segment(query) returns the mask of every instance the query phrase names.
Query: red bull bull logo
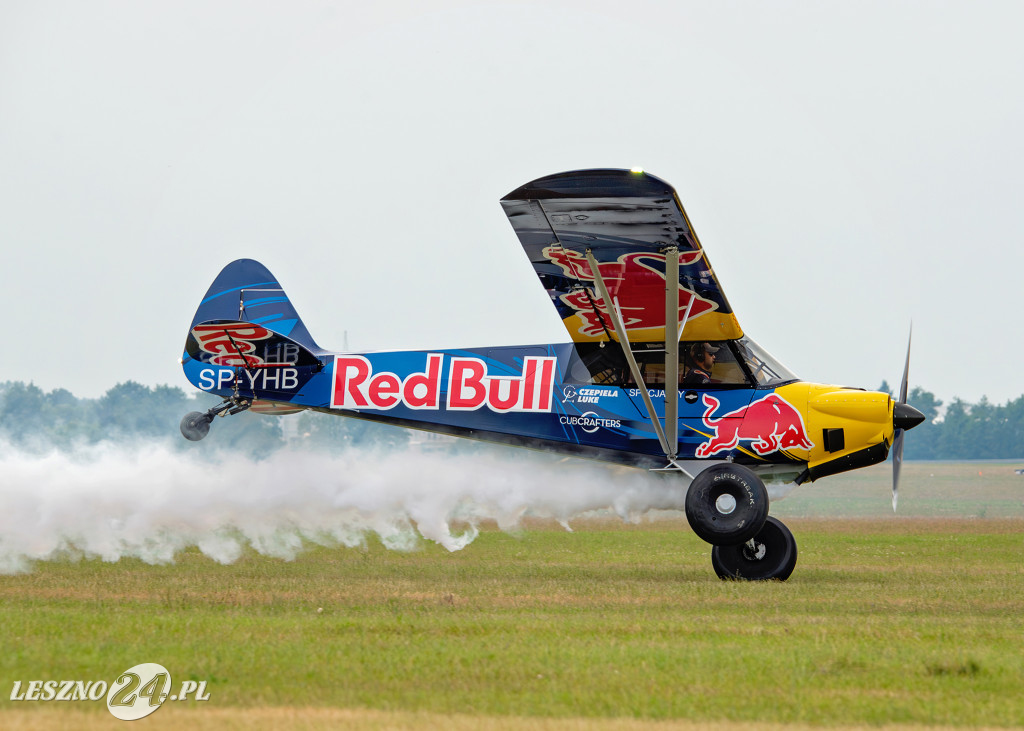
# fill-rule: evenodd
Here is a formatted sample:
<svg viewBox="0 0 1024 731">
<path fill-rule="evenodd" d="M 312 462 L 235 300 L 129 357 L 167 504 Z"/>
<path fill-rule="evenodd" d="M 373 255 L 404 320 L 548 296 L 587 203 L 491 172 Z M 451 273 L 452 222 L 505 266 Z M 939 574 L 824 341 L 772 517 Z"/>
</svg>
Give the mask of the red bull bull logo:
<svg viewBox="0 0 1024 731">
<path fill-rule="evenodd" d="M 551 410 L 556 357 L 525 357 L 522 376 L 495 376 L 488 374 L 486 362 L 476 358 L 452 357 L 446 376 L 442 376 L 443 354 L 429 353 L 424 371 L 403 376 L 387 371 L 374 373 L 372 364 L 367 358 L 357 355 L 336 355 L 331 404 L 334 408 L 388 410 L 400 406 L 412 409 L 436 410 L 441 408 L 442 384 L 446 394 L 444 405 L 447 410 L 470 411 L 486 407 L 495 412 L 547 412 Z"/>
<path fill-rule="evenodd" d="M 615 262 L 598 263 L 598 269 L 612 299 L 618 303 L 626 330 L 665 327 L 665 254 L 634 252 L 620 256 Z M 560 300 L 574 310 L 584 324 L 579 331 L 583 335 L 594 337 L 604 334 L 606 326 L 610 326 L 609 307 L 596 291 L 578 290 L 561 296 Z M 585 256 L 575 251 L 558 246 L 544 248 L 542 253 L 549 260 L 558 265 L 567 276 L 586 282 L 594 282 L 596 278 Z M 681 286 L 679 292 L 679 311 L 681 317 L 689 307 L 689 320 L 718 308 L 716 304 Z M 693 264 L 701 258 L 701 251 L 680 252 L 680 266 Z"/>
<path fill-rule="evenodd" d="M 704 394 L 703 399 L 706 409 L 702 417 L 703 423 L 715 433 L 709 440 L 698 447 L 695 453 L 698 458 L 710 457 L 724 451 L 729 451 L 737 447 L 741 441 L 751 441 L 750 447 L 756 454 L 763 456 L 777 451 L 791 449 L 811 449 L 815 446 L 808 437 L 802 416 L 792 405 L 775 393 L 771 393 L 763 398 L 752 402 L 748 405 L 717 417 L 711 417 L 721 403 L 709 394 Z"/>
</svg>

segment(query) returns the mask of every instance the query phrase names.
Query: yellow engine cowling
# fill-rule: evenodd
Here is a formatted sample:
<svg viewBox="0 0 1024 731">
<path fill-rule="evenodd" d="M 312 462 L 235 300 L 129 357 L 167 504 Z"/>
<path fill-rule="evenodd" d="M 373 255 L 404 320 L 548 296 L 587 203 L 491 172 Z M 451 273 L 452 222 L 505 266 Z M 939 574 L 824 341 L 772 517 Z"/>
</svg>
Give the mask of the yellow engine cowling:
<svg viewBox="0 0 1024 731">
<path fill-rule="evenodd" d="M 803 412 L 808 435 L 814 446 L 810 449 L 793 452 L 793 456 L 806 460 L 808 469 L 806 478 L 812 480 L 828 475 L 885 461 L 894 437 L 893 414 L 894 402 L 888 394 L 823 384 L 796 383 L 776 389 L 778 393 Z"/>
</svg>

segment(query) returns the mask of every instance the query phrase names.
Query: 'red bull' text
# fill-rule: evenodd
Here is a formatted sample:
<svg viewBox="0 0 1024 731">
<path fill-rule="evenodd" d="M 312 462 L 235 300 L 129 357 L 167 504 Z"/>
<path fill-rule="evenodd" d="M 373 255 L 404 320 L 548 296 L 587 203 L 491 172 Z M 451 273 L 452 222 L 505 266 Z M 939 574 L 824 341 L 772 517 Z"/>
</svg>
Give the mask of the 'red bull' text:
<svg viewBox="0 0 1024 731">
<path fill-rule="evenodd" d="M 447 410 L 476 410 L 485 407 L 497 413 L 518 412 L 546 413 L 551 411 L 556 359 L 552 357 L 528 357 L 524 359 L 523 371 L 521 376 L 491 376 L 483 359 L 452 356 L 446 374 L 442 376 L 443 354 L 430 353 L 427 357 L 425 370 L 402 377 L 391 371 L 374 372 L 370 360 L 360 355 L 336 355 L 331 404 L 334 408 L 388 410 L 399 406 L 419 410 L 438 410 L 442 403 Z"/>
</svg>

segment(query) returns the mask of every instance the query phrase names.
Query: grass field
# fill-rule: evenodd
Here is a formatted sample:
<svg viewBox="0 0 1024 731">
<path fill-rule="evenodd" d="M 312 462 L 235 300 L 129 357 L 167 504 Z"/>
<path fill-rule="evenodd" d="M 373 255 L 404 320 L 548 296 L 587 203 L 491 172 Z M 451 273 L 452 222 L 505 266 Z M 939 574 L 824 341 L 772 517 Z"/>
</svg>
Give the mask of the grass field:
<svg viewBox="0 0 1024 731">
<path fill-rule="evenodd" d="M 0 728 L 116 726 L 103 702 L 18 702 L 8 699 L 15 679 L 113 679 L 130 666 L 153 661 L 169 669 L 175 686 L 188 679 L 207 681 L 208 702 L 169 703 L 140 723 L 151 727 L 458 728 L 787 728 L 805 726 L 1024 727 L 1024 480 L 1008 465 L 908 463 L 899 518 L 891 515 L 885 465 L 807 486 L 772 508 L 793 530 L 801 548 L 797 569 L 788 583 L 721 583 L 710 568 L 709 549 L 677 514 L 662 514 L 637 526 L 598 516 L 575 522 L 571 533 L 552 523 L 528 523 L 516 536 L 486 528 L 468 548 L 452 554 L 431 543 L 412 553 L 388 551 L 372 540 L 366 550 L 311 548 L 291 563 L 250 553 L 232 565 L 220 565 L 192 550 L 168 565 L 90 560 L 37 563 L 32 573 L 0 577 Z M 826 518 L 831 509 L 850 517 Z"/>
</svg>

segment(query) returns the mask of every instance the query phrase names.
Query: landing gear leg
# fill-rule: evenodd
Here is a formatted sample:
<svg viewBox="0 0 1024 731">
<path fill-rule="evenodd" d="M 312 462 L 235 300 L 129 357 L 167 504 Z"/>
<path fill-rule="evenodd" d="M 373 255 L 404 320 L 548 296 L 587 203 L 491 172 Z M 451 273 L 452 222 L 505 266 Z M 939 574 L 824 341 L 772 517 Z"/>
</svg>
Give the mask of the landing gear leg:
<svg viewBox="0 0 1024 731">
<path fill-rule="evenodd" d="M 751 539 L 745 543 L 727 546 L 717 545 L 712 548 L 712 564 L 718 576 L 722 579 L 765 580 L 776 580 L 783 581 L 789 578 L 796 564 L 797 556 L 797 547 L 793 535 L 781 521 L 769 516 L 760 531 Z"/>
<path fill-rule="evenodd" d="M 194 411 L 185 415 L 180 424 L 180 431 L 185 438 L 191 441 L 200 441 L 207 435 L 214 417 L 236 414 L 247 409 L 251 406 L 251 402 L 243 399 L 229 398 L 217 406 L 205 412 Z"/>
</svg>

